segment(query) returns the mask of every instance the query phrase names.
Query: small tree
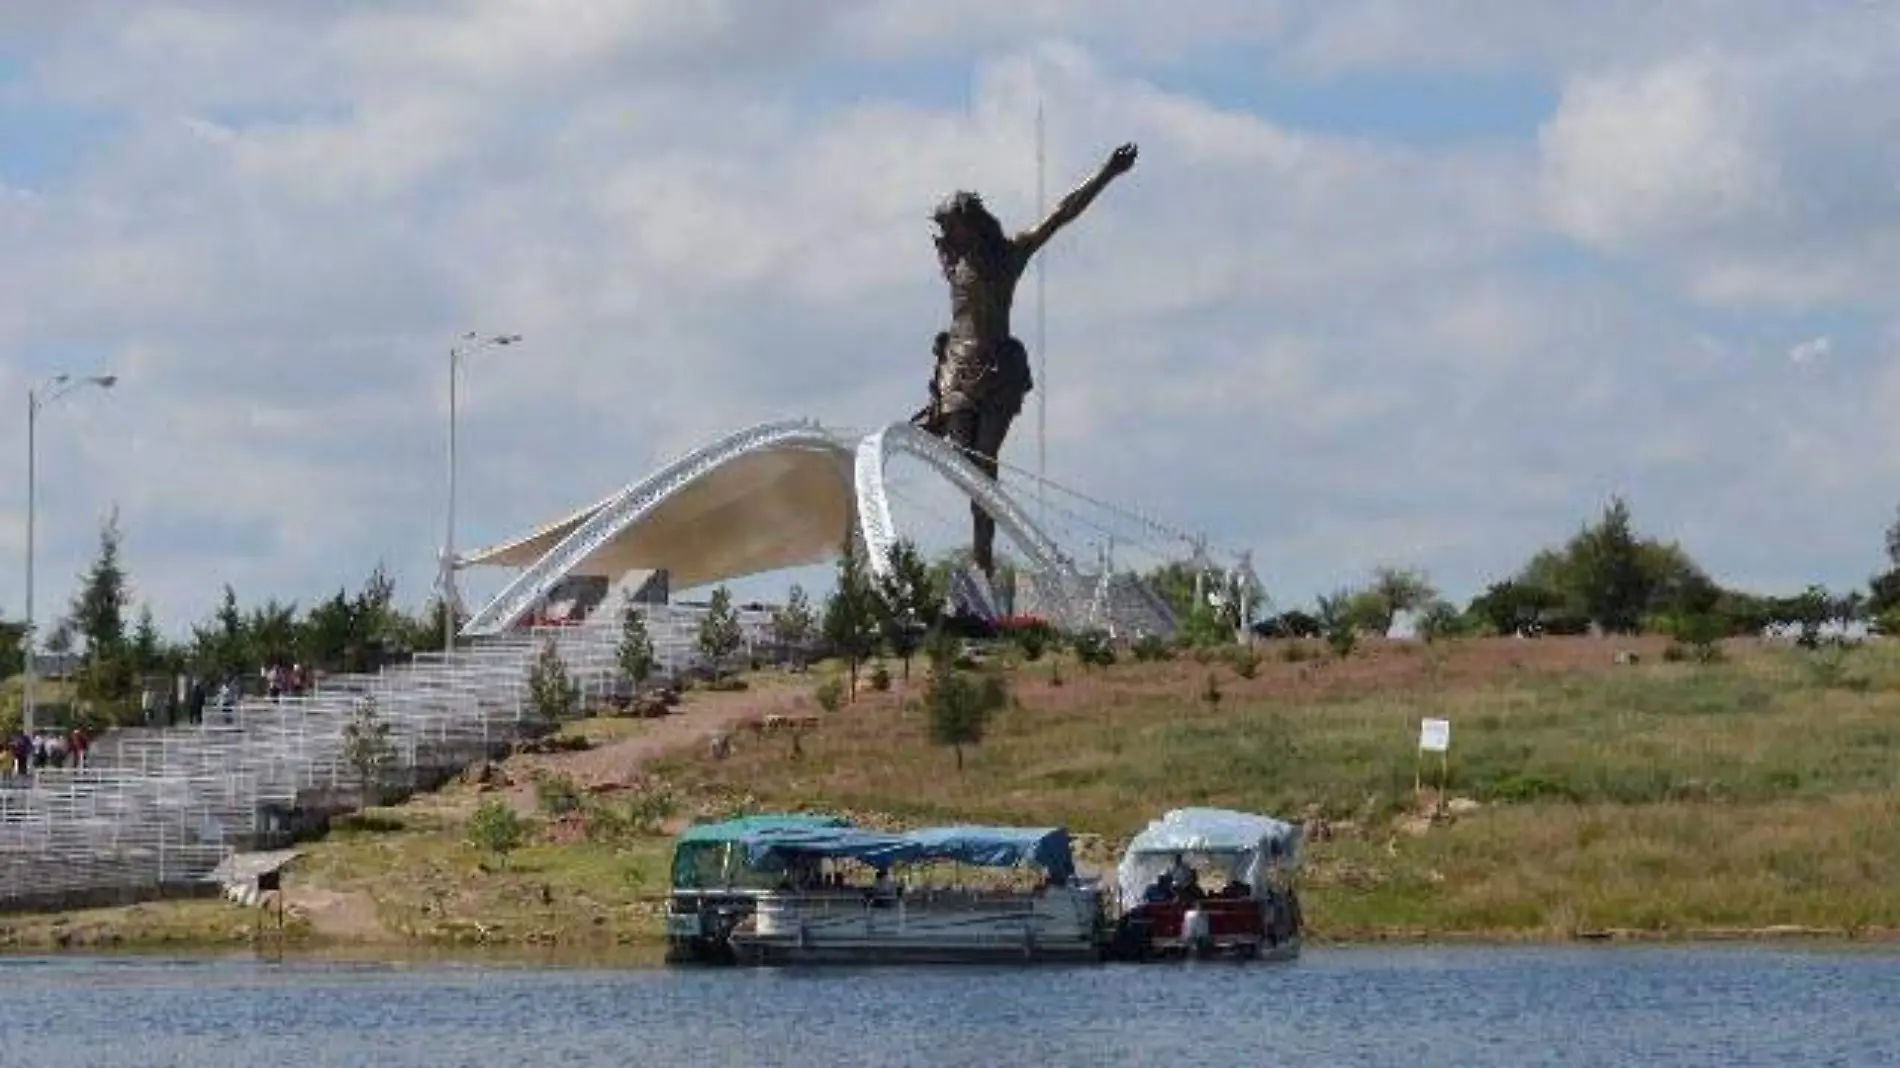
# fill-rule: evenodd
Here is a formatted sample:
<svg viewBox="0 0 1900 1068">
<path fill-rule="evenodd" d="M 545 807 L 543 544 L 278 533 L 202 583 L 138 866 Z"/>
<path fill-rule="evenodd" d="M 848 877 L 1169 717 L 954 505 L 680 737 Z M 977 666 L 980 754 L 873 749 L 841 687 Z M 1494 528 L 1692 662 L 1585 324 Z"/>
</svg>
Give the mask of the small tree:
<svg viewBox="0 0 1900 1068">
<path fill-rule="evenodd" d="M 395 758 L 394 748 L 389 739 L 391 727 L 381 716 L 374 697 L 366 694 L 356 705 L 342 732 L 342 753 L 345 763 L 357 774 L 359 781 L 359 807 L 368 807 L 376 791 L 380 787 L 384 770 Z"/>
<path fill-rule="evenodd" d="M 580 687 L 570 679 L 564 662 L 554 641 L 549 638 L 530 667 L 527 680 L 529 703 L 535 715 L 546 722 L 559 723 L 574 718 L 578 711 L 580 698 Z"/>
<path fill-rule="evenodd" d="M 26 628 L 24 622 L 6 621 L 0 619 L 0 679 L 9 678 L 23 669 L 24 663 Z"/>
<path fill-rule="evenodd" d="M 141 675 L 155 672 L 162 667 L 165 656 L 164 643 L 158 632 L 150 605 L 141 605 L 131 640 L 130 652 L 133 668 Z"/>
<path fill-rule="evenodd" d="M 772 623 L 775 641 L 790 652 L 795 668 L 802 668 L 805 649 L 811 640 L 815 627 L 815 618 L 808 596 L 800 585 L 794 584 L 789 589 L 785 605 L 774 611 Z"/>
<path fill-rule="evenodd" d="M 528 829 L 527 822 L 504 801 L 497 798 L 484 802 L 476 809 L 468 824 L 469 844 L 494 855 L 504 868 L 507 863 L 507 856 L 526 840 Z"/>
<path fill-rule="evenodd" d="M 1438 598 L 1437 592 L 1429 582 L 1423 572 L 1392 567 L 1379 567 L 1374 572 L 1371 589 L 1382 601 L 1386 610 L 1385 630 L 1390 631 L 1393 616 L 1399 613 L 1417 613 Z"/>
<path fill-rule="evenodd" d="M 737 613 L 733 606 L 729 590 L 722 584 L 712 592 L 708 611 L 700 622 L 697 638 L 698 651 L 708 661 L 715 678 L 723 677 L 725 662 L 740 649 L 743 642 L 743 634 Z"/>
<path fill-rule="evenodd" d="M 1415 627 L 1418 636 L 1429 643 L 1439 639 L 1457 637 L 1465 632 L 1466 620 L 1456 607 L 1443 599 L 1434 599 L 1416 610 Z"/>
<path fill-rule="evenodd" d="M 903 679 L 909 681 L 911 661 L 927 632 L 935 626 L 941 613 L 941 600 L 927 564 L 911 541 L 904 539 L 894 543 L 889 551 L 886 573 L 876 578 L 873 603 L 880 632 L 893 653 L 903 661 Z"/>
<path fill-rule="evenodd" d="M 859 671 L 862 662 L 876 650 L 877 640 L 875 594 L 866 576 L 855 544 L 847 538 L 839 559 L 836 588 L 826 606 L 823 622 L 824 637 L 833 650 L 847 661 L 848 698 L 854 702 Z"/>
<path fill-rule="evenodd" d="M 951 746 L 955 752 L 957 770 L 961 773 L 964 767 L 963 747 L 982 743 L 990 715 L 1007 706 L 1010 696 L 1002 675 L 992 672 L 981 674 L 957 669 L 948 658 L 935 662 L 923 701 L 928 717 L 930 737 L 934 744 Z"/>
<path fill-rule="evenodd" d="M 630 597 L 623 608 L 621 623 L 621 637 L 617 652 L 617 665 L 637 694 L 654 674 L 658 665 L 653 644 L 647 628 L 644 614 Z"/>
</svg>

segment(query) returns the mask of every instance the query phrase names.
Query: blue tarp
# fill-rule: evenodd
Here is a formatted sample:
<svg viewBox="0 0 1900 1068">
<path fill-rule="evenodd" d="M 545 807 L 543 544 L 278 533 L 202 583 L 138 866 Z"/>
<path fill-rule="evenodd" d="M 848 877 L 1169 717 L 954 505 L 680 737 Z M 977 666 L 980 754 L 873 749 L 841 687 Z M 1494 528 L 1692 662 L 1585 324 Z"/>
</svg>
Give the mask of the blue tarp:
<svg viewBox="0 0 1900 1068">
<path fill-rule="evenodd" d="M 848 821 L 842 817 L 822 814 L 785 813 L 753 815 L 689 827 L 676 841 L 672 869 L 673 886 L 682 888 L 697 887 L 703 882 L 722 883 L 731 881 L 736 873 L 725 870 L 725 861 L 719 852 L 729 845 L 736 845 L 755 835 L 780 833 L 793 834 L 801 831 L 848 827 Z M 701 867 L 710 862 L 717 871 L 702 872 Z"/>
<path fill-rule="evenodd" d="M 848 820 L 840 816 L 810 813 L 780 813 L 744 816 L 718 822 L 693 825 L 686 829 L 677 840 L 678 844 L 701 842 L 718 842 L 739 841 L 749 834 L 759 832 L 848 826 Z"/>
<path fill-rule="evenodd" d="M 1011 867 L 1028 862 L 1046 870 L 1055 880 L 1066 881 L 1074 874 L 1070 835 L 1062 828 L 1015 828 L 959 826 L 921 829 L 899 835 L 845 827 L 764 829 L 743 838 L 748 866 L 771 869 L 794 857 L 856 860 L 881 870 L 900 864 L 944 860 L 988 867 Z"/>
</svg>

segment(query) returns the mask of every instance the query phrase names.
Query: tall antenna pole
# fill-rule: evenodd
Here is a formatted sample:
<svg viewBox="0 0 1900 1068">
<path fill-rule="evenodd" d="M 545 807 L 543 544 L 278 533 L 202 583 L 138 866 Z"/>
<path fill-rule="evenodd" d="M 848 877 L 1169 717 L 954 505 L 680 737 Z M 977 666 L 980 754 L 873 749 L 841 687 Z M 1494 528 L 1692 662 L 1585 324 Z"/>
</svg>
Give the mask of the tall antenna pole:
<svg viewBox="0 0 1900 1068">
<path fill-rule="evenodd" d="M 1046 435 L 1047 398 L 1048 394 L 1046 326 L 1046 274 L 1047 249 L 1036 260 L 1036 298 L 1037 407 L 1036 414 L 1038 523 L 1047 523 Z M 1039 98 L 1036 117 L 1036 177 L 1037 219 L 1046 216 L 1045 165 L 1045 128 L 1043 103 Z"/>
</svg>

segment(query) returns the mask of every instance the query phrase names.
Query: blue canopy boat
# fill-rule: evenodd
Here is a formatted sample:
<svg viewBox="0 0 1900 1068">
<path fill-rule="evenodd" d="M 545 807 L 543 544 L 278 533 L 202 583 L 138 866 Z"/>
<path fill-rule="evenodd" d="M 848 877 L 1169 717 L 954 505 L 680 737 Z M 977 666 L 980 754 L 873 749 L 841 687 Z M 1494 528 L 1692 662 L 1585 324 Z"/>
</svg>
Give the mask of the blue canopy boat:
<svg viewBox="0 0 1900 1068">
<path fill-rule="evenodd" d="M 827 814 L 783 813 L 754 815 L 692 826 L 676 839 L 671 868 L 671 890 L 666 918 L 669 959 L 682 962 L 730 962 L 729 936 L 734 928 L 752 915 L 758 895 L 778 885 L 778 873 L 748 865 L 746 843 L 763 835 L 797 833 L 850 826 L 845 818 Z"/>
<path fill-rule="evenodd" d="M 669 914 L 669 933 L 697 959 L 733 959 L 761 963 L 1095 959 L 1099 954 L 1105 923 L 1100 889 L 1077 882 L 1070 835 L 1062 828 L 946 826 L 895 833 L 852 827 L 840 820 L 772 817 L 694 828 L 681 837 L 674 861 L 674 905 Z M 937 885 L 893 876 L 944 864 L 993 869 L 1034 869 L 1040 875 L 1034 889 Z M 704 885 L 710 871 L 724 881 L 715 891 Z M 706 894 L 721 894 L 719 906 L 707 909 Z M 718 864 L 706 863 L 717 850 Z"/>
</svg>

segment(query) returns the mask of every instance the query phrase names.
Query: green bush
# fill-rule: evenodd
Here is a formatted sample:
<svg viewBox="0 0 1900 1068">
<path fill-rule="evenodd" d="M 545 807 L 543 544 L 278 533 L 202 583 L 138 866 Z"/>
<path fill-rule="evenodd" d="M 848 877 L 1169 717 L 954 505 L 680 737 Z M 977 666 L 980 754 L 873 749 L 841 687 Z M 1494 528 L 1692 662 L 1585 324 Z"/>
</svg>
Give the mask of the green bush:
<svg viewBox="0 0 1900 1068">
<path fill-rule="evenodd" d="M 1327 644 L 1336 657 L 1343 659 L 1351 656 L 1357 646 L 1358 638 L 1358 628 L 1348 621 L 1340 620 L 1330 627 L 1325 635 Z"/>
<path fill-rule="evenodd" d="M 814 698 L 822 709 L 827 712 L 837 712 L 844 702 L 845 696 L 845 683 L 841 678 L 832 677 L 819 684 L 814 690 Z"/>
<path fill-rule="evenodd" d="M 1256 650 L 1246 647 L 1236 647 L 1229 657 L 1229 664 L 1240 679 L 1252 679 L 1256 677 L 1261 661 L 1261 656 Z"/>
<path fill-rule="evenodd" d="M 1026 660 L 1033 662 L 1039 660 L 1045 653 L 1052 637 L 1046 627 L 1027 627 L 1019 630 L 1014 637 L 1015 642 L 1022 652 Z"/>
<path fill-rule="evenodd" d="M 533 784 L 538 811 L 545 816 L 556 817 L 581 811 L 584 806 L 585 798 L 578 784 L 569 776 L 542 769 L 534 773 Z"/>
<path fill-rule="evenodd" d="M 1075 651 L 1078 661 L 1085 667 L 1105 667 L 1115 664 L 1116 656 L 1106 631 L 1092 628 L 1077 633 L 1073 638 L 1071 644 Z"/>
<path fill-rule="evenodd" d="M 527 839 L 529 824 L 501 799 L 491 799 L 478 807 L 472 816 L 467 827 L 470 844 L 494 855 L 506 866 L 507 855 L 522 845 Z"/>
<path fill-rule="evenodd" d="M 1173 649 L 1167 641 L 1153 634 L 1144 634 L 1131 645 L 1131 652 L 1137 662 L 1154 662 L 1172 660 L 1174 653 Z"/>
</svg>

